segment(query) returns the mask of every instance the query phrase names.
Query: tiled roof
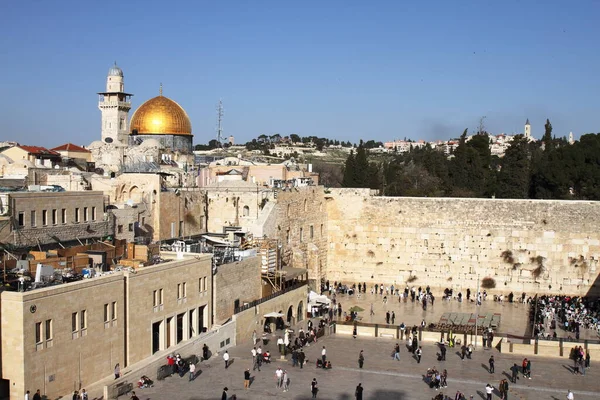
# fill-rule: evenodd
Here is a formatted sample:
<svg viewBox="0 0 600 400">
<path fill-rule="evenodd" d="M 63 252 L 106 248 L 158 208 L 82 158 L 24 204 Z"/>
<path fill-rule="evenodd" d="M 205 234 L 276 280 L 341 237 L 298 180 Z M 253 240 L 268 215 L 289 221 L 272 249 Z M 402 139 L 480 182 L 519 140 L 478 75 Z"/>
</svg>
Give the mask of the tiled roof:
<svg viewBox="0 0 600 400">
<path fill-rule="evenodd" d="M 90 153 L 90 151 L 89 150 L 71 143 L 67 143 L 52 149 L 50 150 L 55 151 L 70 151 L 75 152 Z"/>
<path fill-rule="evenodd" d="M 60 154 L 52 150 L 49 150 L 46 148 L 38 146 L 32 146 L 20 145 L 18 147 L 26 151 L 31 154 L 36 155 L 43 155 L 60 156 Z"/>
</svg>

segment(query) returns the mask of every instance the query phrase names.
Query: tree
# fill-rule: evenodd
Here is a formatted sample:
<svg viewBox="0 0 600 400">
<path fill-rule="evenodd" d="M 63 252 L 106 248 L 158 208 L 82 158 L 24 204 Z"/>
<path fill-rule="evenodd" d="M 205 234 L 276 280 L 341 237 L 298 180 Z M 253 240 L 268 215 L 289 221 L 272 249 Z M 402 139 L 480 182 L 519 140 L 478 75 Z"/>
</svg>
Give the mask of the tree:
<svg viewBox="0 0 600 400">
<path fill-rule="evenodd" d="M 545 125 L 545 132 L 543 136 L 542 141 L 544 145 L 544 149 L 547 153 L 549 151 L 553 148 L 552 127 L 552 126 L 548 118 Z"/>
<path fill-rule="evenodd" d="M 528 198 L 530 186 L 530 158 L 529 141 L 522 135 L 516 135 L 508 149 L 506 150 L 498 177 L 497 184 L 496 196 L 500 198 L 512 198 L 517 199 Z"/>
<path fill-rule="evenodd" d="M 293 143 L 297 143 L 301 142 L 301 139 L 299 135 L 295 134 L 290 134 L 290 138 Z"/>
<path fill-rule="evenodd" d="M 342 185 L 344 187 L 356 187 L 356 165 L 355 158 L 353 150 L 351 150 L 349 155 L 346 161 L 343 174 Z"/>
</svg>

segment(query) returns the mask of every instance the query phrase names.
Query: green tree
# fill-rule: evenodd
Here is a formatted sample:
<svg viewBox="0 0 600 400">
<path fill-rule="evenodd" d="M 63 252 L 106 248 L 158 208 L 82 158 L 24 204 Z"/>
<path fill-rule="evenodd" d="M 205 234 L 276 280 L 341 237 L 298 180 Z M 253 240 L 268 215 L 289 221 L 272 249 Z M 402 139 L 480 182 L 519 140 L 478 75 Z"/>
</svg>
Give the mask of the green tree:
<svg viewBox="0 0 600 400">
<path fill-rule="evenodd" d="M 522 135 L 516 135 L 511 144 L 506 151 L 501 165 L 501 169 L 498 175 L 496 191 L 497 198 L 513 198 L 517 199 L 528 198 L 531 174 L 529 141 Z"/>
<path fill-rule="evenodd" d="M 297 143 L 301 142 L 301 139 L 299 135 L 295 134 L 290 134 L 290 139 L 293 143 Z"/>
<path fill-rule="evenodd" d="M 343 173 L 342 186 L 347 188 L 352 187 L 356 187 L 356 163 L 354 154 L 353 150 L 351 150 L 345 163 L 344 169 Z"/>
<path fill-rule="evenodd" d="M 553 146 L 552 130 L 552 126 L 549 120 L 550 119 L 547 119 L 545 125 L 545 132 L 543 136 L 542 141 L 543 142 L 545 151 L 549 151 L 552 150 Z"/>
</svg>

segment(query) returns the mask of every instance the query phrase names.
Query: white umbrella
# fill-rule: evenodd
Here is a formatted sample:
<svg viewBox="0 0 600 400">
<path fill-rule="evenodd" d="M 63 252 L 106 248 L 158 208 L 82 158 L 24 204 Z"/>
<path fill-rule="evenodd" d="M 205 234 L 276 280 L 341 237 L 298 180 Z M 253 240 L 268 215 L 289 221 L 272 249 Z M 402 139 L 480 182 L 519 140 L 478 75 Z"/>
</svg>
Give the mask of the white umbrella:
<svg viewBox="0 0 600 400">
<path fill-rule="evenodd" d="M 283 317 L 284 315 L 284 314 L 276 312 L 272 312 L 264 315 L 265 318 L 269 318 L 274 317 L 272 318 Z"/>
</svg>

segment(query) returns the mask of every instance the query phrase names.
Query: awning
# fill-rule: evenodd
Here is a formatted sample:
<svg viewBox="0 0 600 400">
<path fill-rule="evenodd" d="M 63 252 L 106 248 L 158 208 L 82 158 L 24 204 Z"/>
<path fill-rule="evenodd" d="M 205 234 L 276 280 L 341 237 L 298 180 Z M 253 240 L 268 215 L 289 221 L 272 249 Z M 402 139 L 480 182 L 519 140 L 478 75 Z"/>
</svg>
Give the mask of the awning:
<svg viewBox="0 0 600 400">
<path fill-rule="evenodd" d="M 265 314 L 264 317 L 267 318 L 272 318 L 283 317 L 284 315 L 284 314 L 276 312 L 270 312 L 272 313 Z"/>
<path fill-rule="evenodd" d="M 217 244 L 225 245 L 229 245 L 231 244 L 227 241 L 223 239 L 212 236 L 205 235 L 201 237 L 206 240 Z"/>
</svg>

